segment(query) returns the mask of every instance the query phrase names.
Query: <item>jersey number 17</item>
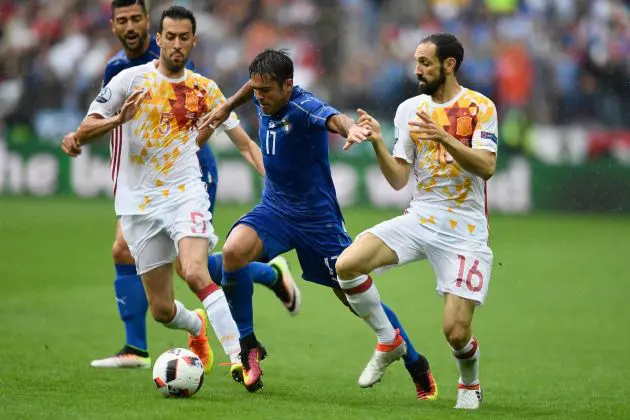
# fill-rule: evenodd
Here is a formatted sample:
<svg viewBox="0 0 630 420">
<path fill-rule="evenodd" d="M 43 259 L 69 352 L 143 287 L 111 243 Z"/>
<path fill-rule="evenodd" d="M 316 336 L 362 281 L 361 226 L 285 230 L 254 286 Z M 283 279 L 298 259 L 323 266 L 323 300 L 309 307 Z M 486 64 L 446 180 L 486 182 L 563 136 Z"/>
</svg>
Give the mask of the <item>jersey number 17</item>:
<svg viewBox="0 0 630 420">
<path fill-rule="evenodd" d="M 277 134 L 276 132 L 271 130 L 267 130 L 266 133 L 265 145 L 264 149 L 266 154 L 271 155 L 275 155 L 276 153 L 276 138 Z"/>
</svg>

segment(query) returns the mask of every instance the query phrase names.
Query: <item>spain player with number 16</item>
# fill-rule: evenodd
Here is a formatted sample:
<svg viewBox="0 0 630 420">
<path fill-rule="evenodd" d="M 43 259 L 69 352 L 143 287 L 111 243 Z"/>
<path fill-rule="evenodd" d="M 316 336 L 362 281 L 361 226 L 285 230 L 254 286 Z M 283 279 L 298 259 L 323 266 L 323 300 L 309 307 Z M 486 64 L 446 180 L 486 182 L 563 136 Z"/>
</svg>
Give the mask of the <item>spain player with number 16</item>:
<svg viewBox="0 0 630 420">
<path fill-rule="evenodd" d="M 461 43 L 451 34 L 432 34 L 421 41 L 416 51 L 416 74 L 422 94 L 406 100 L 398 107 L 394 121 L 397 136 L 392 155 L 383 142 L 379 122 L 360 109 L 360 124 L 372 132 L 370 139 L 383 175 L 394 189 L 399 190 L 406 186 L 413 168 L 416 184 L 411 203 L 405 214 L 374 226 L 363 233 L 341 254 L 336 265 L 339 281 L 344 289 L 373 283 L 369 275 L 373 270 L 428 259 L 436 276 L 438 293 L 444 296 L 443 332 L 457 361 L 459 376 L 456 409 L 477 409 L 482 397 L 478 375 L 479 353 L 478 342 L 472 334 L 471 324 L 475 307 L 483 303 L 487 294 L 491 273 L 493 254 L 488 244 L 488 227 L 484 183 L 494 174 L 498 139 L 496 107 L 490 100 L 479 93 L 459 85 L 456 75 L 465 54 Z M 387 321 L 374 298 L 377 294 L 362 293 L 350 302 L 356 313 L 364 319 L 377 318 Z M 379 379 L 392 358 L 378 347 L 361 376 L 370 382 Z M 349 139 L 344 148 L 359 142 Z M 386 327 L 393 335 L 394 327 L 390 325 Z M 375 330 L 378 338 L 383 333 Z"/>
</svg>

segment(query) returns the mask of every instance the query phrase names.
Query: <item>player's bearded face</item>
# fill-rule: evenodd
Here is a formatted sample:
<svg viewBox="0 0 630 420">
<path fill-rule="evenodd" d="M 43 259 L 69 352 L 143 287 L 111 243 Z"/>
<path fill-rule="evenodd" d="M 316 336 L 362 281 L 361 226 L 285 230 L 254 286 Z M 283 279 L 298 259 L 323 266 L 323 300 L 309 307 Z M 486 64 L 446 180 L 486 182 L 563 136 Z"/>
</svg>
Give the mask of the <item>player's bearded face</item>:
<svg viewBox="0 0 630 420">
<path fill-rule="evenodd" d="M 117 8 L 112 19 L 112 29 L 114 33 L 122 43 L 125 50 L 133 52 L 142 50 L 146 43 L 147 38 L 149 35 L 149 20 L 139 5 L 134 5 L 130 6 Z"/>
<path fill-rule="evenodd" d="M 437 47 L 432 43 L 423 43 L 418 46 L 415 54 L 416 62 L 415 74 L 419 82 L 420 90 L 422 94 L 432 95 L 436 93 L 440 87 L 444 85 L 446 81 L 446 75 L 444 71 L 444 63 L 440 61 L 436 53 Z"/>
<path fill-rule="evenodd" d="M 432 79 L 426 74 L 416 74 L 419 84 L 420 90 L 422 94 L 431 95 L 435 94 L 441 86 L 443 86 L 446 80 L 446 75 L 445 75 L 443 66 L 440 63 L 439 73 L 437 77 Z"/>
<path fill-rule="evenodd" d="M 161 48 L 161 56 L 169 71 L 174 72 L 178 72 L 184 68 L 193 48 L 196 43 L 196 38 L 192 32 L 192 25 L 190 21 L 185 19 L 180 20 L 176 20 L 169 18 L 165 18 L 163 25 L 163 29 L 162 34 L 158 33 L 157 38 L 158 44 Z"/>
</svg>

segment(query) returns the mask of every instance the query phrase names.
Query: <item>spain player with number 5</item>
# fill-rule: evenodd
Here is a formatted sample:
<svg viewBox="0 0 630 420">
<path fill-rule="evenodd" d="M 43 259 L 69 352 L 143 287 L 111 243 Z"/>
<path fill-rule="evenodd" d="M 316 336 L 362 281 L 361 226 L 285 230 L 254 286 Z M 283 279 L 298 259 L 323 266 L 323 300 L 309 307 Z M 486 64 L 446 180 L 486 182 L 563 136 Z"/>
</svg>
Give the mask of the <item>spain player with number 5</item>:
<svg viewBox="0 0 630 420">
<path fill-rule="evenodd" d="M 459 370 L 459 376 L 456 409 L 478 409 L 482 396 L 478 375 L 479 347 L 471 328 L 474 309 L 486 299 L 494 256 L 488 244 L 489 234 L 486 203 L 486 181 L 494 174 L 498 144 L 497 113 L 493 102 L 479 93 L 460 86 L 455 75 L 463 60 L 464 52 L 462 45 L 453 35 L 441 33 L 431 35 L 420 42 L 416 52 L 416 74 L 422 94 L 406 100 L 398 108 L 394 120 L 397 136 L 392 155 L 388 151 L 383 140 L 378 122 L 360 109 L 360 124 L 372 132 L 370 138 L 382 173 L 393 188 L 399 190 L 406 186 L 413 168 L 416 184 L 411 203 L 405 214 L 377 225 L 362 233 L 353 244 L 342 253 L 337 262 L 338 279 L 344 289 L 371 284 L 370 272 L 387 267 L 428 259 L 436 276 L 438 293 L 444 297 L 443 332 L 451 348 Z M 364 319 L 376 318 L 387 321 L 373 294 L 361 293 L 351 302 L 354 310 Z M 379 351 L 378 347 L 361 376 L 367 382 L 377 382 L 391 361 L 388 351 Z M 384 329 L 393 335 L 394 327 L 389 325 Z M 346 148 L 357 142 L 349 138 Z M 375 329 L 378 338 L 385 332 Z"/>
<path fill-rule="evenodd" d="M 196 126 L 202 116 L 226 100 L 215 82 L 185 68 L 192 49 L 196 43 L 196 22 L 193 13 L 183 7 L 173 6 L 162 13 L 156 41 L 160 48 L 159 60 L 126 69 L 115 75 L 91 105 L 87 115 L 73 136 L 65 136 L 62 147 L 70 155 L 79 154 L 82 145 L 99 139 L 104 133 L 120 128 L 126 141 L 122 142 L 115 158 L 120 164 L 115 192 L 115 209 L 138 272 L 141 276 L 152 317 L 169 328 L 185 330 L 189 333 L 189 346 L 199 357 L 208 371 L 212 365 L 212 353 L 206 336 L 207 316 L 214 320 L 212 324 L 224 349 L 234 365 L 240 367 L 238 332 L 223 293 L 212 280 L 208 271 L 208 251 L 218 240 L 214 232 L 208 192 L 202 179 L 197 152 L 210 136 L 212 130 L 201 130 Z M 234 113 L 221 126 L 246 160 L 264 175 L 260 150 L 240 126 Z M 190 311 L 181 302 L 174 299 L 172 272 L 177 257 L 184 279 L 203 304 L 205 310 Z"/>
</svg>

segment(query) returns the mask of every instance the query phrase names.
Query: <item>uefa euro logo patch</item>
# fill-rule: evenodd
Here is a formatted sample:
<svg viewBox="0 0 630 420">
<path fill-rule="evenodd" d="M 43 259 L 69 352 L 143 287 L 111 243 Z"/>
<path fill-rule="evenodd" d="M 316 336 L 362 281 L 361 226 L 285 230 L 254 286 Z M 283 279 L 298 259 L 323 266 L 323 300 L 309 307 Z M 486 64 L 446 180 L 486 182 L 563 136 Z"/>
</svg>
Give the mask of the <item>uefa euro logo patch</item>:
<svg viewBox="0 0 630 420">
<path fill-rule="evenodd" d="M 498 144 L 498 140 L 496 135 L 492 133 L 488 132 L 483 132 L 482 130 L 481 134 L 481 138 L 491 140 L 493 143 Z"/>
<path fill-rule="evenodd" d="M 105 86 L 100 92 L 96 98 L 96 102 L 101 103 L 105 103 L 109 101 L 111 99 L 112 93 L 109 87 Z"/>
</svg>

